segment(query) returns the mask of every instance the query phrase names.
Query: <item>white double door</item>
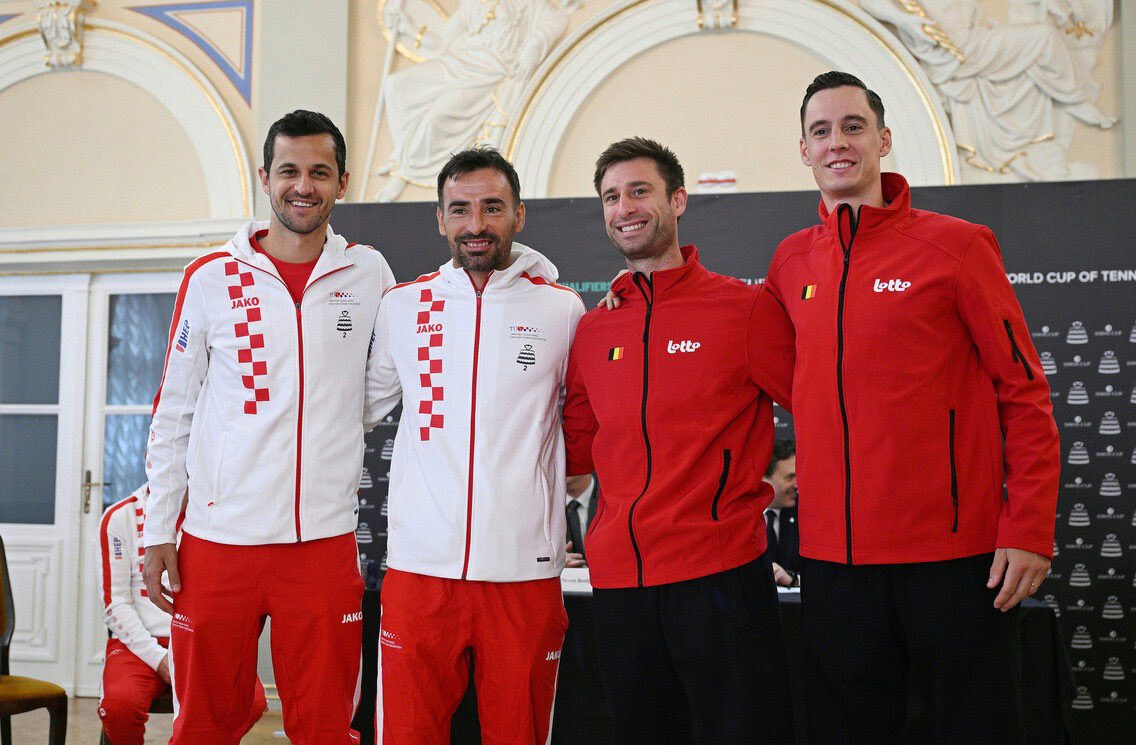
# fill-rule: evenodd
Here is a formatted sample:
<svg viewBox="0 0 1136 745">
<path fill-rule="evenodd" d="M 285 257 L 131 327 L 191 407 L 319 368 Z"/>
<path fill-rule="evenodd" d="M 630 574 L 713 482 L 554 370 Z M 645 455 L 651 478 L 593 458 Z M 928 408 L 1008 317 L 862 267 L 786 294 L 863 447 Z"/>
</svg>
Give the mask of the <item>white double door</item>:
<svg viewBox="0 0 1136 745">
<path fill-rule="evenodd" d="M 0 535 L 4 539 L 15 600 L 16 629 L 11 652 L 12 672 L 57 682 L 76 695 L 98 695 L 106 636 L 97 572 L 99 519 L 104 507 L 128 495 L 144 482 L 144 453 L 152 403 L 160 381 L 179 272 L 152 273 L 23 277 L 0 277 Z"/>
</svg>

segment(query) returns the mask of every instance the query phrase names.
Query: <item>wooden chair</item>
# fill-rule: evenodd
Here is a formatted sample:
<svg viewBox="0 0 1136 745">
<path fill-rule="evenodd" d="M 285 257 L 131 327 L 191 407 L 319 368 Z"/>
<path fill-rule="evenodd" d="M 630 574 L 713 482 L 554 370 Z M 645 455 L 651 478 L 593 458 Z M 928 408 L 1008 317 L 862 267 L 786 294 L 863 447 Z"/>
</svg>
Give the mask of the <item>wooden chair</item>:
<svg viewBox="0 0 1136 745">
<path fill-rule="evenodd" d="M 31 678 L 9 675 L 9 649 L 15 628 L 14 603 L 2 537 L 0 537 L 0 592 L 2 599 L 0 606 L 0 744 L 12 745 L 10 716 L 41 708 L 47 708 L 50 716 L 49 745 L 64 745 L 66 736 L 68 697 L 64 689 L 55 684 Z"/>
<path fill-rule="evenodd" d="M 151 714 L 158 713 L 165 714 L 174 712 L 172 692 L 168 690 L 153 700 L 147 712 Z M 101 731 L 100 745 L 113 745 L 104 731 Z"/>
</svg>

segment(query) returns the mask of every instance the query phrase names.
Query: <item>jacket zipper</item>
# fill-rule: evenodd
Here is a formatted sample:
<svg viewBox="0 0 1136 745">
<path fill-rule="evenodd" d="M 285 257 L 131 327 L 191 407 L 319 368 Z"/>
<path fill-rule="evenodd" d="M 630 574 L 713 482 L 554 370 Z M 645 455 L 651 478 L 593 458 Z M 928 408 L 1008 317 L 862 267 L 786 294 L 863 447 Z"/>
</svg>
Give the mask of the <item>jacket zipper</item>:
<svg viewBox="0 0 1136 745">
<path fill-rule="evenodd" d="M 838 341 L 836 373 L 838 393 L 844 437 L 843 446 L 845 466 L 845 490 L 846 564 L 853 565 L 851 502 L 851 486 L 850 431 L 845 396 L 843 371 L 844 351 L 844 325 L 843 321 L 846 296 L 846 287 L 850 266 L 850 254 L 858 223 L 858 215 L 854 218 L 851 213 L 853 208 L 846 204 L 840 204 L 837 209 L 837 232 L 843 252 L 843 267 L 839 290 L 839 300 L 837 322 L 837 337 Z M 849 226 L 849 243 L 844 246 L 844 238 L 840 223 L 841 214 L 848 212 Z"/>
<path fill-rule="evenodd" d="M 464 554 L 461 578 L 464 581 L 467 577 L 471 548 L 474 478 L 477 388 L 479 357 L 480 330 L 482 311 L 482 298 L 484 290 L 488 283 L 491 273 L 482 289 L 478 289 L 474 283 L 476 302 L 475 327 L 471 392 L 470 417 L 470 433 L 467 490 L 467 507 Z M 471 285 L 474 281 L 470 276 Z"/>
<path fill-rule="evenodd" d="M 636 538 L 633 521 L 635 509 L 648 490 L 652 473 L 652 452 L 647 425 L 647 416 L 649 357 L 649 335 L 653 306 L 653 286 L 651 278 L 637 272 L 634 276 L 634 282 L 643 295 L 647 305 L 642 341 L 643 347 L 643 378 L 641 408 L 641 425 L 646 454 L 646 474 L 643 489 L 632 504 L 628 516 L 628 528 L 637 566 L 637 586 L 644 587 L 642 555 Z M 646 282 L 646 290 L 640 281 Z"/>
<path fill-rule="evenodd" d="M 302 300 L 308 288 L 317 281 L 355 265 L 350 265 L 337 268 L 315 278 L 310 278 L 301 295 L 300 302 L 294 302 L 296 310 L 297 333 L 298 385 L 295 483 L 294 498 L 294 528 L 297 542 L 302 542 L 300 509 L 302 474 L 302 429 L 305 387 L 302 318 Z M 290 291 L 283 279 L 262 268 L 237 258 L 238 262 L 267 274 L 283 284 L 290 297 Z"/>
<path fill-rule="evenodd" d="M 304 382 L 304 364 L 302 318 L 301 304 L 303 295 L 301 295 L 301 302 L 295 302 L 296 313 L 298 348 L 298 382 L 299 380 L 297 419 L 294 515 L 296 539 L 297 543 L 302 541 L 301 532 L 300 504 L 301 494 L 302 432 L 305 387 Z"/>
<path fill-rule="evenodd" d="M 718 486 L 712 502 L 711 516 L 714 521 L 718 521 L 718 508 L 719 500 L 727 483 L 728 479 L 731 462 L 731 451 L 728 449 L 723 449 L 723 465 Z"/>
<path fill-rule="evenodd" d="M 949 449 L 951 485 L 950 489 L 951 493 L 954 515 L 952 527 L 952 533 L 958 533 L 959 507 L 959 501 L 955 446 L 956 430 L 956 410 L 952 408 L 949 412 L 949 435 L 950 433 Z"/>
<path fill-rule="evenodd" d="M 1011 349 L 1012 356 L 1012 360 L 1021 364 L 1024 369 L 1027 379 L 1031 381 L 1034 379 L 1034 375 L 1024 355 L 1020 350 L 1016 342 L 1013 332 L 1011 321 L 1008 319 L 1003 319 L 1004 326 L 1007 334 Z"/>
</svg>

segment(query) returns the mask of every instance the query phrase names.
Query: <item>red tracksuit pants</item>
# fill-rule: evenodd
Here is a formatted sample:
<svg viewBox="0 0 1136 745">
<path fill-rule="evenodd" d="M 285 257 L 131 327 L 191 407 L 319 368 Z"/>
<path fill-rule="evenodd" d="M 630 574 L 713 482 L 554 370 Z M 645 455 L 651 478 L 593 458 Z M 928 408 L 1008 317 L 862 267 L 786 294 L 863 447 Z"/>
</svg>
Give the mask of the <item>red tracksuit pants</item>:
<svg viewBox="0 0 1136 745">
<path fill-rule="evenodd" d="M 384 577 L 381 597 L 380 670 L 376 741 L 388 745 L 449 745 L 450 721 L 466 690 L 472 663 L 483 745 L 543 745 L 548 742 L 560 654 L 567 622 L 558 578 L 508 583 L 469 581 L 432 577 L 390 569 Z"/>
<path fill-rule="evenodd" d="M 178 552 L 182 589 L 175 597 L 170 649 L 175 696 L 175 717 L 171 745 L 237 745 L 255 686 L 258 640 L 266 617 L 272 619 L 271 640 L 274 675 L 282 703 L 285 732 L 293 745 L 347 745 L 358 742 L 358 735 L 349 728 L 358 697 L 363 583 L 358 568 L 357 550 L 353 533 L 303 543 L 241 546 L 212 543 L 185 533 Z"/>
<path fill-rule="evenodd" d="M 101 696 L 98 711 L 106 736 L 113 745 L 143 745 L 145 725 L 149 717 L 148 710 L 153 699 L 165 693 L 170 687 L 159 674 L 133 653 L 119 639 L 109 638 L 107 644 Z M 267 706 L 264 688 L 257 679 L 253 702 L 242 733 L 247 733 L 261 717 Z M 159 643 L 164 647 L 168 646 L 168 638 L 158 638 Z"/>
</svg>

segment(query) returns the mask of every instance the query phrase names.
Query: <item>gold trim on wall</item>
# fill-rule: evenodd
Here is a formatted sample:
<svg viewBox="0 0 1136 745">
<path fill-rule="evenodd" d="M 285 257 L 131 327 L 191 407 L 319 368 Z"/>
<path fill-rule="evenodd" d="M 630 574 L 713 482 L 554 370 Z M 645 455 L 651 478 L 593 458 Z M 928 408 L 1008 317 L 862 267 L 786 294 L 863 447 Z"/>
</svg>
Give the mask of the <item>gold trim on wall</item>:
<svg viewBox="0 0 1136 745">
<path fill-rule="evenodd" d="M 229 140 L 234 159 L 238 165 L 244 217 L 252 216 L 252 210 L 249 185 L 251 180 L 249 165 L 242 156 L 238 136 L 230 125 L 229 117 L 224 116 L 228 108 L 222 106 L 197 76 L 183 62 L 150 41 L 123 31 L 99 26 L 88 26 L 88 32 L 95 31 L 119 36 L 151 50 L 166 58 L 184 71 L 186 75 L 205 97 L 217 116 Z M 204 77 L 206 73 L 195 67 L 196 71 Z"/>
<path fill-rule="evenodd" d="M 896 63 L 917 93 L 934 125 L 945 185 L 959 183 L 952 156 L 954 147 L 933 103 L 938 94 L 925 88 L 915 71 L 895 50 L 879 32 L 841 6 L 830 0 L 810 0 L 815 4 L 824 6 L 853 21 L 881 46 Z M 593 26 L 569 44 L 558 50 L 554 61 L 546 69 L 526 100 L 504 151 L 505 156 L 512 160 L 521 133 L 527 125 L 534 104 L 541 96 L 549 79 L 578 47 L 599 30 L 615 21 L 628 12 L 648 3 L 651 0 L 635 0 Z M 731 32 L 758 33 L 751 28 L 730 29 Z M 698 33 L 696 29 L 685 35 L 692 36 Z"/>
<path fill-rule="evenodd" d="M 253 214 L 250 191 L 251 174 L 249 164 L 241 154 L 239 135 L 234 130 L 226 114 L 228 107 L 218 100 L 186 64 L 155 44 L 141 37 L 119 29 L 107 27 L 95 20 L 87 19 L 84 27 L 87 34 L 107 34 L 120 37 L 152 51 L 172 62 L 185 73 L 209 103 L 221 124 L 228 138 L 234 159 L 238 166 L 241 194 L 241 204 L 244 212 L 243 217 L 248 218 Z M 0 48 L 38 34 L 38 29 L 32 28 L 17 32 L 6 37 L 0 37 Z M 53 71 L 45 66 L 44 70 L 39 74 L 46 74 Z M 205 73 L 198 68 L 193 68 L 204 77 Z"/>
</svg>

